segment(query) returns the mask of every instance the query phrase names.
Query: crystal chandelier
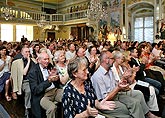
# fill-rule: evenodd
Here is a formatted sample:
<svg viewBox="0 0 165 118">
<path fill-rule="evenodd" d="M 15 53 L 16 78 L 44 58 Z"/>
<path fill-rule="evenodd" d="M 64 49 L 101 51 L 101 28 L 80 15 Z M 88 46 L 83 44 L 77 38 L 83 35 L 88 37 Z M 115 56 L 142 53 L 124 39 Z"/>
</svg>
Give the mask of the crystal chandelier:
<svg viewBox="0 0 165 118">
<path fill-rule="evenodd" d="M 2 7 L 2 17 L 6 19 L 4 20 L 9 20 L 10 19 L 11 20 L 14 16 L 11 8 L 9 6 L 8 8 L 7 0 L 6 1 L 6 7 Z"/>
<path fill-rule="evenodd" d="M 42 28 L 47 26 L 50 25 L 50 22 L 46 20 L 45 15 L 43 13 L 40 17 L 40 20 L 37 21 L 37 25 Z"/>
<path fill-rule="evenodd" d="M 104 7 L 101 1 L 102 0 L 91 0 L 90 3 L 89 7 L 88 5 L 87 17 L 90 21 L 94 21 L 99 22 L 99 20 L 104 19 L 102 20 L 106 20 L 106 19 L 108 15 L 106 14 L 108 14 L 105 5 Z"/>
<path fill-rule="evenodd" d="M 37 22 L 37 25 L 42 28 L 43 28 L 49 25 L 50 26 L 51 25 L 49 21 L 46 20 L 46 14 L 44 12 L 44 0 L 43 1 L 42 9 L 43 8 L 41 16 L 40 14 L 40 18 Z"/>
</svg>

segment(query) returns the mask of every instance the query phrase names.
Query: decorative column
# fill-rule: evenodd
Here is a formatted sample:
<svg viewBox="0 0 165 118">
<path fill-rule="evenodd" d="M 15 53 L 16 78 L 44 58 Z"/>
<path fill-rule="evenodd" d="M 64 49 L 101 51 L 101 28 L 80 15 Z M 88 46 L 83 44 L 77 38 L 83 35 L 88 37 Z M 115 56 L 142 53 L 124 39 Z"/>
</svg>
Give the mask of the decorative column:
<svg viewBox="0 0 165 118">
<path fill-rule="evenodd" d="M 105 6 L 103 4 L 102 0 L 91 0 L 90 3 L 89 7 L 88 5 L 87 16 L 88 20 L 89 18 L 88 25 L 88 26 L 92 26 L 94 29 L 94 33 L 95 39 L 97 42 L 98 38 L 99 30 L 99 26 L 98 24 L 101 19 L 106 19 L 107 17 L 107 12 Z"/>
<path fill-rule="evenodd" d="M 13 25 L 13 42 L 16 42 L 16 25 Z"/>
</svg>

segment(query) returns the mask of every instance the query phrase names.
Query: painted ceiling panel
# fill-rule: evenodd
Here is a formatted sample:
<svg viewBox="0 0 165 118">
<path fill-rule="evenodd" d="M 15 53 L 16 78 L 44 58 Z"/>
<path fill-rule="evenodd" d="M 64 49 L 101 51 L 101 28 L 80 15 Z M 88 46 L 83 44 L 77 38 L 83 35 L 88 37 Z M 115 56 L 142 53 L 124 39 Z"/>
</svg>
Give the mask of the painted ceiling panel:
<svg viewBox="0 0 165 118">
<path fill-rule="evenodd" d="M 32 0 L 35 1 L 42 2 L 45 1 L 43 2 L 51 4 L 63 2 L 66 0 Z"/>
</svg>

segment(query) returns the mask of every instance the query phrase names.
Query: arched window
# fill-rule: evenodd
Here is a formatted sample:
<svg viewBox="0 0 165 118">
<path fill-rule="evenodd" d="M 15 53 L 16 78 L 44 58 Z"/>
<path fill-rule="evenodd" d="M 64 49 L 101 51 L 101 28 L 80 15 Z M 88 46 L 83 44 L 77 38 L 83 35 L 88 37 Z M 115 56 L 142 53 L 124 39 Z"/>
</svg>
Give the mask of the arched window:
<svg viewBox="0 0 165 118">
<path fill-rule="evenodd" d="M 139 17 L 135 18 L 134 27 L 134 40 L 141 42 L 142 41 L 153 42 L 154 39 L 153 34 L 154 36 L 153 32 L 154 34 L 153 29 L 154 29 L 153 26 L 154 28 L 153 23 L 153 16 L 142 16 L 144 17 Z"/>
</svg>

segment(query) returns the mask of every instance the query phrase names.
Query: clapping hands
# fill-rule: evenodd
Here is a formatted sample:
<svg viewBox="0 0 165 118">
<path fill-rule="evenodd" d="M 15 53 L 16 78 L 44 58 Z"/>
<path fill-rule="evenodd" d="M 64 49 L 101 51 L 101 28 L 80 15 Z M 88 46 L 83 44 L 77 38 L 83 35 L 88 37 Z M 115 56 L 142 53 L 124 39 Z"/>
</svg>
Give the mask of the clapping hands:
<svg viewBox="0 0 165 118">
<path fill-rule="evenodd" d="M 106 99 L 103 99 L 100 103 L 100 109 L 109 110 L 114 110 L 116 106 L 114 101 L 106 101 Z"/>
<path fill-rule="evenodd" d="M 48 80 L 51 82 L 59 80 L 58 70 L 55 68 L 54 68 L 49 71 L 49 75 Z"/>
<path fill-rule="evenodd" d="M 87 112 L 88 116 L 96 117 L 98 114 L 98 110 L 96 108 L 92 108 L 90 105 L 90 101 L 88 99 Z"/>
</svg>

